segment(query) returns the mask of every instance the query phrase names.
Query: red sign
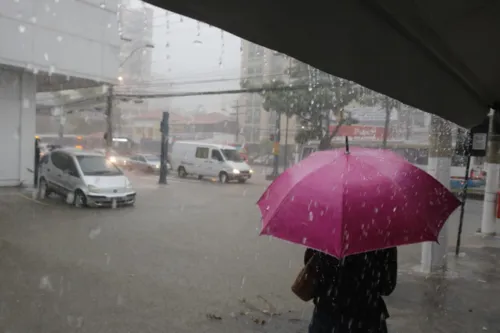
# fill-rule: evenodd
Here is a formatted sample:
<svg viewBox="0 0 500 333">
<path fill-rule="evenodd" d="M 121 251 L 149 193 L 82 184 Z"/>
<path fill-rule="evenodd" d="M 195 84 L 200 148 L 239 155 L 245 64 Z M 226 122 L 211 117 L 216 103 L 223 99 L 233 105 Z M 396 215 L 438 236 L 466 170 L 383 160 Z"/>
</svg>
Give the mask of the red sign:
<svg viewBox="0 0 500 333">
<path fill-rule="evenodd" d="M 344 137 L 346 136 L 351 138 L 378 139 L 383 139 L 384 133 L 384 127 L 375 126 L 355 125 L 350 126 L 344 125 L 339 130 L 336 137 Z M 332 125 L 330 128 L 330 134 L 335 130 L 336 126 Z"/>
</svg>

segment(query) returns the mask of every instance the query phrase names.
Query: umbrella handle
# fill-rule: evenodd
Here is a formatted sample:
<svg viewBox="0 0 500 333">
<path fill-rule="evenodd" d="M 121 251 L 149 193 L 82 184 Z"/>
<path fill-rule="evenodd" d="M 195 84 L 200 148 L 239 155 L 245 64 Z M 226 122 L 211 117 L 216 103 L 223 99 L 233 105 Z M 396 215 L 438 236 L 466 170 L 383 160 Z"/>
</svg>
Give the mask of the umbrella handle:
<svg viewBox="0 0 500 333">
<path fill-rule="evenodd" d="M 349 154 L 349 143 L 348 136 L 345 136 L 345 142 L 346 154 Z"/>
</svg>

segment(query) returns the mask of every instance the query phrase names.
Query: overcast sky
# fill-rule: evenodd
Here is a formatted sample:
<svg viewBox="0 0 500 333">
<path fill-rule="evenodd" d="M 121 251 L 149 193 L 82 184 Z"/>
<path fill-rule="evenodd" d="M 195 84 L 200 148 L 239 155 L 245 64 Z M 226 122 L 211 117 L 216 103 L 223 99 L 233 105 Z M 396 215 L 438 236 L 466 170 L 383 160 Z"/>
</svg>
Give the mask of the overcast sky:
<svg viewBox="0 0 500 333">
<path fill-rule="evenodd" d="M 219 90 L 239 88 L 241 39 L 224 31 L 221 37 L 221 30 L 171 12 L 167 15 L 164 9 L 155 8 L 153 24 L 153 41 L 154 45 L 152 70 L 153 76 L 150 89 L 158 92 Z M 183 109 L 192 110 L 201 105 L 209 112 L 219 111 L 223 108 L 230 109 L 238 95 L 217 95 L 215 96 L 204 96 L 173 98 L 169 101 L 161 100 L 153 101 L 150 105 L 154 108 L 163 108 L 168 106 L 172 109 Z M 142 6 L 141 2 L 137 1 L 132 6 Z M 169 28 L 167 30 L 167 20 Z"/>
</svg>

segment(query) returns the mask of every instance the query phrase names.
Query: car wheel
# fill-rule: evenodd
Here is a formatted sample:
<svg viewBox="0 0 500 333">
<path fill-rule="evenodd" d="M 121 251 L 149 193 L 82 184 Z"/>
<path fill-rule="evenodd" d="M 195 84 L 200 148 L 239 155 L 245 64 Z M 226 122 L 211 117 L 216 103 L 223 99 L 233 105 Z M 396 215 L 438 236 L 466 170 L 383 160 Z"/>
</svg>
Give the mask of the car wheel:
<svg viewBox="0 0 500 333">
<path fill-rule="evenodd" d="M 48 187 L 47 180 L 46 182 L 45 178 L 41 178 L 39 181 L 38 190 L 38 198 L 42 200 L 49 196 L 51 192 L 50 191 Z"/>
<path fill-rule="evenodd" d="M 184 167 L 182 167 L 182 166 L 178 168 L 178 176 L 181 178 L 185 178 L 187 175 L 187 173 Z"/>
<path fill-rule="evenodd" d="M 74 194 L 74 198 L 73 203 L 75 207 L 86 207 L 87 205 L 87 199 L 84 193 L 80 190 L 76 190 Z"/>
<path fill-rule="evenodd" d="M 219 175 L 219 179 L 220 183 L 222 183 L 223 184 L 228 182 L 228 174 L 225 172 L 221 172 Z"/>
</svg>

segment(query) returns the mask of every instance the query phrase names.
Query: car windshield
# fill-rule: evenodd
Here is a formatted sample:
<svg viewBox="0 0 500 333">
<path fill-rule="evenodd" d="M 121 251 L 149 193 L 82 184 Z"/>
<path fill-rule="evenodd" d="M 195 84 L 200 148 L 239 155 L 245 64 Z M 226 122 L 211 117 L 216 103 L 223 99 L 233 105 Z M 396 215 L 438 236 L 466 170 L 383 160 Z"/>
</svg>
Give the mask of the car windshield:
<svg viewBox="0 0 500 333">
<path fill-rule="evenodd" d="M 149 162 L 160 162 L 160 158 L 156 155 L 144 155 L 145 159 Z"/>
<path fill-rule="evenodd" d="M 76 157 L 78 161 L 81 169 L 84 175 L 120 175 L 122 174 L 121 170 L 103 156 L 80 155 Z"/>
<path fill-rule="evenodd" d="M 222 152 L 226 160 L 227 160 L 235 162 L 241 162 L 242 160 L 242 159 L 238 151 L 234 149 L 221 149 Z"/>
</svg>

